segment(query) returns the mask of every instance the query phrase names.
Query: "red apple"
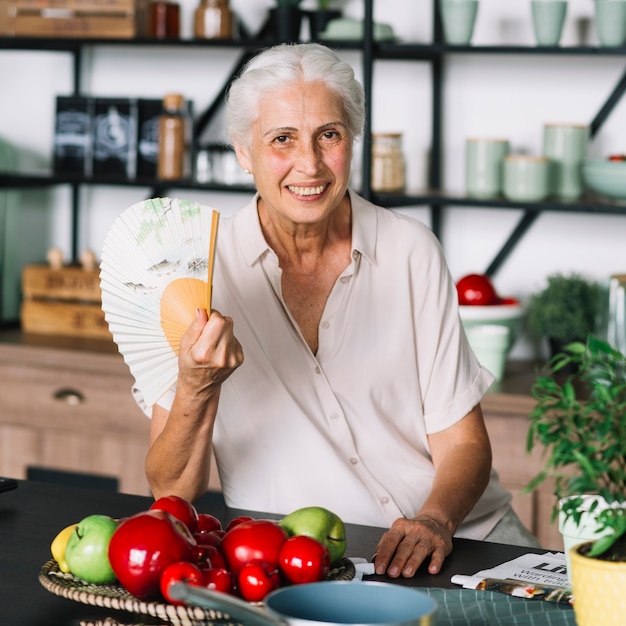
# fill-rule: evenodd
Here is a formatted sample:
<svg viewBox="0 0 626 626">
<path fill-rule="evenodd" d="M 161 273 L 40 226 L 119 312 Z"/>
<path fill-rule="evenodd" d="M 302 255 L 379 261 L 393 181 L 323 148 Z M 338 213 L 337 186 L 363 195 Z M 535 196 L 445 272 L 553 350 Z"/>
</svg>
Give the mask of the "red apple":
<svg viewBox="0 0 626 626">
<path fill-rule="evenodd" d="M 236 517 L 231 520 L 228 522 L 225 530 L 227 532 L 233 528 L 237 525 L 245 521 L 250 521 L 254 519 L 250 516 L 245 515 L 241 515 L 241 516 Z"/>
<path fill-rule="evenodd" d="M 311 537 L 304 535 L 291 536 L 283 545 L 279 555 L 279 565 L 280 569 L 289 582 L 293 584 L 300 584 L 320 581 L 326 578 L 330 569 L 330 553 L 328 548 L 321 542 Z"/>
<path fill-rule="evenodd" d="M 198 513 L 198 517 L 197 526 L 195 531 L 192 531 L 196 534 L 208 533 L 213 531 L 222 530 L 222 524 L 218 518 L 210 514 L 202 513 Z"/>
<path fill-rule="evenodd" d="M 218 567 L 227 569 L 228 565 L 224 555 L 220 549 L 213 546 L 205 546 L 205 553 L 206 559 L 214 568 Z"/>
<path fill-rule="evenodd" d="M 218 548 L 220 547 L 225 531 L 217 530 L 206 533 L 194 533 L 194 537 L 199 545 L 206 546 L 214 546 Z"/>
<path fill-rule="evenodd" d="M 150 510 L 162 510 L 168 512 L 185 524 L 191 533 L 195 533 L 198 525 L 198 513 L 194 506 L 186 500 L 176 495 L 170 495 L 158 498 L 150 507 Z"/>
<path fill-rule="evenodd" d="M 228 566 L 225 558 L 220 549 L 212 545 L 202 545 L 198 544 L 195 550 L 194 562 L 198 564 L 201 567 L 205 567 L 209 566 L 214 567 L 222 567 L 227 568 Z"/>
<path fill-rule="evenodd" d="M 108 554 L 111 567 L 122 586 L 139 599 L 146 600 L 159 596 L 161 574 L 167 566 L 178 561 L 193 561 L 196 544 L 194 539 L 187 527 L 169 513 L 162 510 L 150 510 L 132 516 L 119 525 L 110 540 Z"/>
</svg>

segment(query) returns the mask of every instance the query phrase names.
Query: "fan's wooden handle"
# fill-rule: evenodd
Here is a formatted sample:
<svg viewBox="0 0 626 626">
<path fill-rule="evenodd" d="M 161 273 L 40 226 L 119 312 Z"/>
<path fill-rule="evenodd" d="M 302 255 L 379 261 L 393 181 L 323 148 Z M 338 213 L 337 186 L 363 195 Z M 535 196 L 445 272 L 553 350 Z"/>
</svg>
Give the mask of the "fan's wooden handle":
<svg viewBox="0 0 626 626">
<path fill-rule="evenodd" d="M 212 303 L 212 291 L 213 277 L 215 253 L 216 242 L 219 220 L 219 212 L 214 210 L 212 216 L 209 253 L 208 258 L 207 296 L 206 307 L 207 315 L 210 315 Z"/>
</svg>

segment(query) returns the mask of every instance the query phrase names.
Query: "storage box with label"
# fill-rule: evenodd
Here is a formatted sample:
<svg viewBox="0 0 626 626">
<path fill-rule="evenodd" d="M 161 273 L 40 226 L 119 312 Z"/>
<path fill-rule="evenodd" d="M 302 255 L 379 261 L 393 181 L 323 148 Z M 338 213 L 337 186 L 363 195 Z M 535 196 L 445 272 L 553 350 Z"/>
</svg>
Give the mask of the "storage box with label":
<svg viewBox="0 0 626 626">
<path fill-rule="evenodd" d="M 129 98 L 97 98 L 94 100 L 92 129 L 93 137 L 92 170 L 94 177 L 102 177 L 109 176 L 130 179 L 135 177 L 136 167 L 136 112 L 133 104 Z"/>
<path fill-rule="evenodd" d="M 136 174 L 137 178 L 144 178 L 152 180 L 157 177 L 158 150 L 159 148 L 159 120 L 162 113 L 162 101 L 159 99 L 143 99 L 141 98 L 137 100 L 137 143 L 136 147 L 137 151 Z"/>
<path fill-rule="evenodd" d="M 87 175 L 91 173 L 91 163 L 92 131 L 91 126 L 93 101 L 85 96 L 57 96 L 56 103 L 54 144 L 54 171 L 58 174 L 78 174 Z"/>
<path fill-rule="evenodd" d="M 22 288 L 21 327 L 24 332 L 29 333 L 101 339 L 112 339 L 101 306 L 101 295 L 99 275 L 99 269 L 86 269 L 76 266 L 67 266 L 56 269 L 46 265 L 25 265 L 22 274 Z"/>
</svg>

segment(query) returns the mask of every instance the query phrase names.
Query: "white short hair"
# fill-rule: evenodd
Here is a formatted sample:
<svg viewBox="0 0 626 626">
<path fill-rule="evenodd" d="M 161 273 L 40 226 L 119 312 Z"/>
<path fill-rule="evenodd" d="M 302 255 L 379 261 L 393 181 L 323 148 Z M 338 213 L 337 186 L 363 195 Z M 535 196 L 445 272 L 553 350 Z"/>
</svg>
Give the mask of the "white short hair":
<svg viewBox="0 0 626 626">
<path fill-rule="evenodd" d="M 241 146 L 249 146 L 251 128 L 257 119 L 260 100 L 266 95 L 302 81 L 323 83 L 342 100 L 347 119 L 348 128 L 353 140 L 362 133 L 365 116 L 363 87 L 355 78 L 353 68 L 328 47 L 315 43 L 307 44 L 282 44 L 266 49 L 254 57 L 245 65 L 240 74 L 231 84 L 228 91 L 226 112 L 228 137 L 233 144 Z"/>
</svg>

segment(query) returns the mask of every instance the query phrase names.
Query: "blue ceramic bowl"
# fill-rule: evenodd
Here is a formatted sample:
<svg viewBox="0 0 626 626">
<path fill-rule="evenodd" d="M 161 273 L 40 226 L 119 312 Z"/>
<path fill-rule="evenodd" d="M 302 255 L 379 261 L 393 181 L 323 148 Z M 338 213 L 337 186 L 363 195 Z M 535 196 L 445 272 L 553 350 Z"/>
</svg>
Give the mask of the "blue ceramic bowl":
<svg viewBox="0 0 626 626">
<path fill-rule="evenodd" d="M 291 626 L 311 626 L 317 624 L 381 625 L 386 624 L 396 626 L 429 626 L 433 624 L 438 605 L 432 598 L 425 593 L 410 587 L 380 582 L 328 581 L 284 587 L 269 594 L 265 600 L 265 609 L 271 615 L 286 622 Z"/>
</svg>

